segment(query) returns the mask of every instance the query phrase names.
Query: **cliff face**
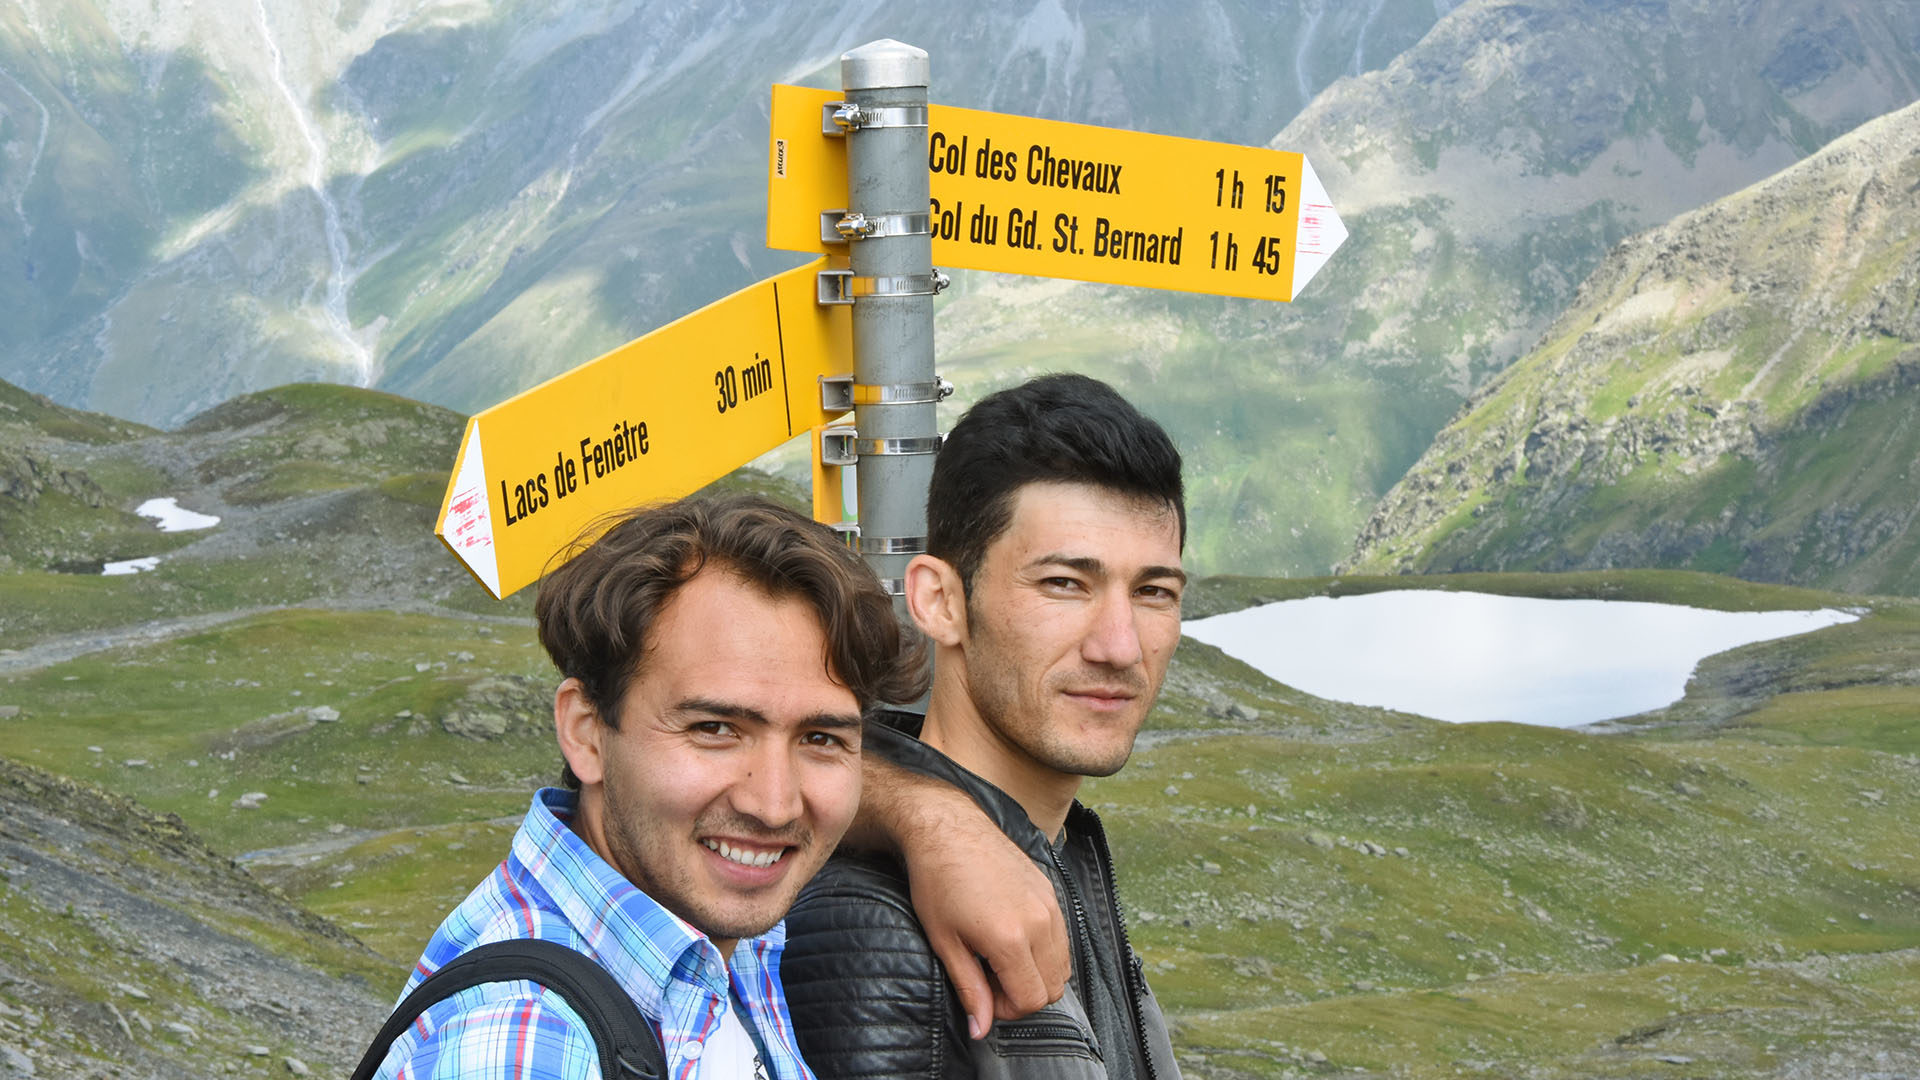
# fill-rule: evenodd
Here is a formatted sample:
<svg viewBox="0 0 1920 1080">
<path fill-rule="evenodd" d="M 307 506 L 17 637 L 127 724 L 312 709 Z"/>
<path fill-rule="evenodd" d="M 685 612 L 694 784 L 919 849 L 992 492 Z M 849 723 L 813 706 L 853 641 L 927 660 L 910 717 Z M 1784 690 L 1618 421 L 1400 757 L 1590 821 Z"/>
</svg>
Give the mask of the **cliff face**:
<svg viewBox="0 0 1920 1080">
<path fill-rule="evenodd" d="M 1860 591 L 1920 592 L 1920 159 L 1920 109 L 1910 107 L 1861 128 L 1779 175 L 1618 246 L 1536 348 L 1478 395 L 1387 497 L 1365 527 L 1347 567 L 1362 570 L 1564 569 L 1633 566 L 1687 567 Z"/>
</svg>

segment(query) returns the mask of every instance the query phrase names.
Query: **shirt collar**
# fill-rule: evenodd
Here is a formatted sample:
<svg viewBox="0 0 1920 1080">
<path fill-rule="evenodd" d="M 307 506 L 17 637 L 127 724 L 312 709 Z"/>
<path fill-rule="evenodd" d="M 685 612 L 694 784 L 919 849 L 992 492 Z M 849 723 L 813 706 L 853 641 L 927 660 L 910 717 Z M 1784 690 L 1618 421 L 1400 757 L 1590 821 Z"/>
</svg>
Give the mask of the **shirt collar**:
<svg viewBox="0 0 1920 1080">
<path fill-rule="evenodd" d="M 670 981 L 699 984 L 724 998 L 730 990 L 726 963 L 708 937 L 649 897 L 591 849 L 569 826 L 577 811 L 577 792 L 547 787 L 537 793 L 520 830 L 515 835 L 510 856 L 547 892 L 553 903 L 598 960 L 649 1015 L 663 1015 Z M 783 923 L 757 940 L 784 941 Z"/>
</svg>

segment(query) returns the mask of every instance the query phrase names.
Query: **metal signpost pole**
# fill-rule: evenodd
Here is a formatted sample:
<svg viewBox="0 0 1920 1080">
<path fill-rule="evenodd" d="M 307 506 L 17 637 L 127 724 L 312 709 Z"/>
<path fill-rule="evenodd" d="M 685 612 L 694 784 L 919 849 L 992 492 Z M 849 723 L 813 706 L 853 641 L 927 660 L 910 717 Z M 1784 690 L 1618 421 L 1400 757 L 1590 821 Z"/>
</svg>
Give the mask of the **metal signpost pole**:
<svg viewBox="0 0 1920 1080">
<path fill-rule="evenodd" d="M 930 65 L 924 50 L 882 39 L 842 54 L 842 91 L 775 85 L 769 119 L 768 246 L 822 256 L 815 262 L 758 282 L 470 418 L 434 531 L 494 595 L 503 597 L 537 580 L 581 528 L 611 510 L 687 494 L 802 431 L 815 431 L 815 516 L 848 532 L 904 613 L 903 578 L 907 563 L 926 546 L 925 499 L 940 441 L 935 407 L 952 389 L 935 374 L 933 299 L 946 282 L 932 258 L 954 267 L 1282 301 L 1292 300 L 1348 236 L 1309 162 L 1300 154 L 927 104 Z M 858 464 L 857 525 L 844 525 L 837 468 Z"/>
<path fill-rule="evenodd" d="M 934 295 L 945 282 L 932 268 L 926 116 L 930 67 L 926 51 L 892 40 L 880 40 L 852 49 L 840 58 L 845 101 L 830 120 L 845 131 L 848 172 L 848 208 L 836 227 L 849 240 L 852 310 L 859 550 L 896 598 L 896 610 L 906 618 L 900 584 L 912 555 L 925 550 L 925 501 L 939 439 L 936 405 L 944 393 L 934 369 Z"/>
</svg>

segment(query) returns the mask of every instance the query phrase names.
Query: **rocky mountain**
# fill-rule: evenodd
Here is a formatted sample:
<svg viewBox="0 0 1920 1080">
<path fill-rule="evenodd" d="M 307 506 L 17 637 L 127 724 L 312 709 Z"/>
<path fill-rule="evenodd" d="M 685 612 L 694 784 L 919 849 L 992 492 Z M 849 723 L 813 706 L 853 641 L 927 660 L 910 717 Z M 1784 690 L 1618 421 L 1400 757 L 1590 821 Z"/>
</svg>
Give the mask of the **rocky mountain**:
<svg viewBox="0 0 1920 1080">
<path fill-rule="evenodd" d="M 351 936 L 259 882 L 204 844 L 177 816 L 155 813 L 101 787 L 0 758 L 0 952 L 0 1076 L 90 1079 L 124 1074 L 183 1080 L 243 1070 L 248 1075 L 345 1075 L 359 1055 L 368 1021 L 391 1000 L 392 970 Z"/>
<path fill-rule="evenodd" d="M 832 84 L 839 50 L 885 35 L 932 51 L 937 101 L 1309 152 L 1354 233 L 1347 246 L 1293 306 L 965 274 L 940 313 L 942 366 L 968 399 L 1029 372 L 1073 366 L 1113 378 L 1171 426 L 1192 460 L 1196 568 L 1319 573 L 1343 554 L 1373 506 L 1472 390 L 1522 352 L 1617 239 L 1770 174 L 1859 122 L 1913 100 L 1920 82 L 1920 10 L 1899 0 L 1702 4 L 1673 0 L 1418 0 L 1234 2 L 1128 12 L 1073 0 L 1004 0 L 981 7 L 763 6 L 630 0 L 476 6 L 389 0 L 319 6 L 236 0 L 159 9 L 125 0 L 26 0 L 0 11 L 0 308 L 0 374 L 64 402 L 168 426 L 235 394 L 298 378 L 365 382 L 465 411 L 485 406 L 793 261 L 762 246 L 766 84 L 778 80 Z"/>
<path fill-rule="evenodd" d="M 1618 240 L 1768 176 L 1863 121 L 1912 101 L 1920 89 L 1920 8 L 1905 3 L 1817 2 L 1692 3 L 1645 0 L 1487 1 L 1462 4 L 1384 69 L 1334 83 L 1270 142 L 1309 154 L 1353 235 L 1297 302 L 1274 306 L 1001 278 L 947 310 L 941 345 L 975 381 L 1011 378 L 1060 358 L 1111 374 L 1175 429 L 1190 460 L 1197 563 L 1210 571 L 1318 574 L 1346 555 L 1375 506 L 1476 388 L 1527 351 Z"/>
<path fill-rule="evenodd" d="M 1331 79 L 1381 64 L 1420 37 L 1451 0 L 1381 0 L 1357 6 L 1301 0 L 1271 6 L 1235 0 L 1135 14 L 1055 0 L 1003 0 L 980 7 L 878 8 L 862 3 L 771 8 L 728 0 L 623 0 L 475 5 L 392 0 L 327 5 L 241 0 L 159 8 L 126 0 L 23 0 L 0 12 L 0 306 L 17 314 L 0 327 L 0 375 L 67 402 L 168 426 L 235 394 L 301 378 L 374 384 L 466 409 L 487 405 L 798 259 L 764 249 L 765 120 L 772 81 L 837 80 L 837 54 L 864 41 L 891 35 L 930 49 L 941 101 L 1244 142 L 1263 141 Z"/>
<path fill-rule="evenodd" d="M 1692 566 L 1759 580 L 1818 584 L 1861 592 L 1920 592 L 1920 276 L 1920 105 L 1867 124 L 1783 173 L 1619 245 L 1536 349 L 1485 388 L 1381 504 L 1358 541 L 1350 567 L 1395 571 L 1633 566 Z"/>
<path fill-rule="evenodd" d="M 100 648 L 99 626 L 126 625 L 133 641 L 150 622 L 171 633 L 291 606 L 396 610 L 447 616 L 519 619 L 531 609 L 531 590 L 501 603 L 473 581 L 432 532 L 464 419 L 456 413 L 382 392 L 327 384 L 296 384 L 240 396 L 168 432 L 68 408 L 0 381 L 0 650 L 36 642 L 44 657 Z M 806 504 L 794 485 L 746 468 L 714 485 Z M 162 532 L 149 502 L 166 499 L 218 522 L 207 527 Z M 150 559 L 146 569 L 120 577 L 102 576 L 108 564 Z M 0 673 L 31 659 L 24 661 L 0 651 Z"/>
</svg>

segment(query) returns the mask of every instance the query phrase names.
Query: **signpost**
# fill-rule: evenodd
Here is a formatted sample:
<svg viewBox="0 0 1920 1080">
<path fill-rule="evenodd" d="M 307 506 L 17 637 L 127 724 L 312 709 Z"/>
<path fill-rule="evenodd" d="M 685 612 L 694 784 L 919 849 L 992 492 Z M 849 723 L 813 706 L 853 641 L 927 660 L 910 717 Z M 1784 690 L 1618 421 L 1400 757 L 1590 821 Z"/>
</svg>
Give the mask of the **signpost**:
<svg viewBox="0 0 1920 1080">
<path fill-rule="evenodd" d="M 848 311 L 817 304 L 817 279 L 824 258 L 748 287 L 470 418 L 435 532 L 497 598 L 538 580 L 553 557 L 589 523 L 612 511 L 687 494 L 836 415 L 823 409 L 820 376 L 845 373 L 850 345 Z"/>
<path fill-rule="evenodd" d="M 934 105 L 928 108 L 925 155 L 930 181 L 929 225 L 934 265 L 1284 301 L 1295 297 L 1348 235 L 1310 164 L 1301 154 Z M 846 150 L 821 119 L 844 96 L 831 91 L 776 85 L 773 90 L 768 197 L 768 244 L 774 248 L 825 253 L 846 250 L 834 227 L 847 190 Z M 835 209 L 822 226 L 821 212 Z"/>
<path fill-rule="evenodd" d="M 860 463 L 857 525 L 841 527 L 897 599 L 906 562 L 925 549 L 924 495 L 940 439 L 934 410 L 952 388 L 934 374 L 933 297 L 947 282 L 937 265 L 1281 301 L 1292 300 L 1348 235 L 1309 163 L 1299 154 L 928 104 L 929 63 L 925 51 L 884 39 L 842 54 L 840 92 L 775 85 L 769 154 L 768 246 L 846 258 L 831 269 L 826 258 L 757 283 L 471 418 L 435 531 L 497 598 L 537 581 L 587 525 L 613 512 L 690 493 L 802 432 L 812 433 L 816 517 L 838 524 L 843 507 L 838 466 Z M 825 426 L 852 410 L 854 423 Z"/>
</svg>

